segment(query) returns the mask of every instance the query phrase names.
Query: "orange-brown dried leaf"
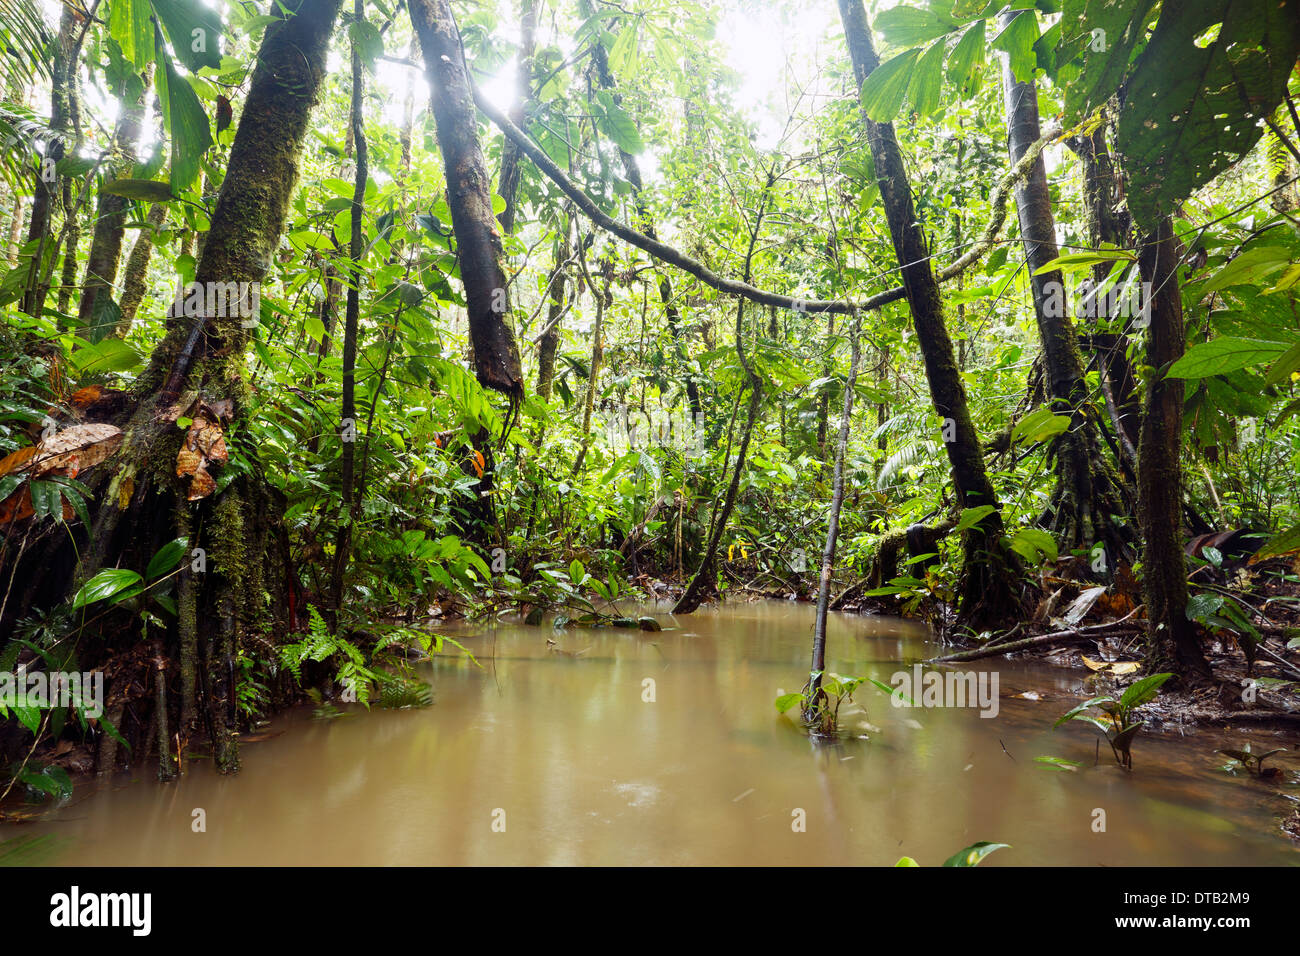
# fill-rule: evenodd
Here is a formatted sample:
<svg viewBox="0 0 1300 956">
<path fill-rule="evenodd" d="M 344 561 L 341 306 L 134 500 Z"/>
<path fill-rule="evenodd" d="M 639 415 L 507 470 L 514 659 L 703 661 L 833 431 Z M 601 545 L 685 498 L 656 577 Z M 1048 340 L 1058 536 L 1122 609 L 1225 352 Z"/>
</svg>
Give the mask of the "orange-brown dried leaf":
<svg viewBox="0 0 1300 956">
<path fill-rule="evenodd" d="M 192 478 L 188 495 L 188 501 L 194 501 L 202 499 L 212 494 L 216 489 L 215 481 L 201 465 Z"/>
<path fill-rule="evenodd" d="M 104 390 L 104 386 L 100 385 L 90 385 L 76 390 L 71 397 L 71 404 L 75 407 L 83 410 L 98 401 L 103 396 Z"/>
<path fill-rule="evenodd" d="M 203 464 L 203 457 L 198 451 L 183 447 L 178 453 L 176 475 L 180 477 L 195 475 Z"/>
<path fill-rule="evenodd" d="M 0 460 L 0 477 L 23 469 L 36 453 L 37 445 L 21 447 Z"/>
<path fill-rule="evenodd" d="M 0 525 L 24 520 L 32 516 L 34 512 L 30 490 L 30 486 L 24 485 L 0 503 Z"/>
</svg>

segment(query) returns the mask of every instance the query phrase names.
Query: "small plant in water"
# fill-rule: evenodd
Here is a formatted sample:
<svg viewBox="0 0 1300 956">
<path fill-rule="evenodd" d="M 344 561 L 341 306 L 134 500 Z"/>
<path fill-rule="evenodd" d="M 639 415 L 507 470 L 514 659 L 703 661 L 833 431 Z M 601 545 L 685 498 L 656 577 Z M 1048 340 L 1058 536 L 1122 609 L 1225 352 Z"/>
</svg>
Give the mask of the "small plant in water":
<svg viewBox="0 0 1300 956">
<path fill-rule="evenodd" d="M 1135 718 L 1135 709 L 1155 699 L 1160 686 L 1173 675 L 1169 673 L 1159 673 L 1143 678 L 1130 685 L 1118 699 L 1111 696 L 1101 696 L 1093 698 L 1073 708 L 1058 719 L 1054 725 L 1054 730 L 1070 720 L 1082 720 L 1098 728 L 1109 742 L 1118 764 L 1125 769 L 1132 769 L 1131 744 L 1143 725 L 1142 721 Z M 1085 712 L 1094 706 L 1107 715 L 1107 721 Z"/>
<path fill-rule="evenodd" d="M 975 867 L 989 854 L 999 849 L 1011 847 L 1006 844 L 981 841 L 963 849 L 946 860 L 941 866 L 946 867 Z M 921 866 L 912 857 L 903 856 L 896 862 L 895 867 L 917 867 Z"/>
<path fill-rule="evenodd" d="M 797 692 L 782 694 L 776 698 L 775 705 L 779 712 L 785 713 L 798 704 L 805 724 L 814 729 L 814 733 L 829 735 L 835 733 L 838 727 L 838 714 L 841 706 L 846 700 L 850 700 L 858 688 L 865 683 L 871 684 L 888 695 L 893 694 L 894 688 L 874 678 L 847 677 L 832 673 L 822 673 L 814 672 L 803 689 Z M 820 681 L 816 693 L 809 691 L 819 676 Z"/>
<path fill-rule="evenodd" d="M 1226 764 L 1223 769 L 1230 772 L 1235 772 L 1238 767 L 1243 767 L 1252 775 L 1266 779 L 1270 779 L 1282 776 L 1283 772 L 1280 768 L 1273 767 L 1264 768 L 1263 764 L 1265 760 L 1277 754 L 1286 752 L 1284 747 L 1257 754 L 1252 752 L 1247 744 L 1246 750 L 1226 749 L 1220 749 L 1215 751 L 1233 758 L 1234 763 Z"/>
</svg>

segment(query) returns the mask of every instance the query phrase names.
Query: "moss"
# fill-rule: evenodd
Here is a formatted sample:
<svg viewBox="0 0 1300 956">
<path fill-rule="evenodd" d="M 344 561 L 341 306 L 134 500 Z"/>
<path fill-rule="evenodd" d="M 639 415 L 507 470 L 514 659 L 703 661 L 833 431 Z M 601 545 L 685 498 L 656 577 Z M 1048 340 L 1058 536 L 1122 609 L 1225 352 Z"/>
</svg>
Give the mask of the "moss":
<svg viewBox="0 0 1300 956">
<path fill-rule="evenodd" d="M 209 550 L 208 556 L 213 570 L 217 571 L 234 585 L 243 581 L 248 569 L 248 563 L 252 558 L 249 553 L 243 497 L 231 487 L 217 501 L 212 513 L 212 523 L 208 534 Z"/>
</svg>

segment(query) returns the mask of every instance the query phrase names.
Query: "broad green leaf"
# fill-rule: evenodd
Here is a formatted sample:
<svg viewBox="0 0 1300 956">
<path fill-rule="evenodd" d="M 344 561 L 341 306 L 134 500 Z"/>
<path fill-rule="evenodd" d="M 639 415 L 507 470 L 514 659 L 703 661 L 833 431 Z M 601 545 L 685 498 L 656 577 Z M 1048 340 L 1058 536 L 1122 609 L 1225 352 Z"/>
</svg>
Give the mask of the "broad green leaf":
<svg viewBox="0 0 1300 956">
<path fill-rule="evenodd" d="M 1120 699 L 1121 708 L 1131 709 L 1153 700 L 1156 696 L 1159 688 L 1172 677 L 1173 673 L 1160 673 L 1145 677 L 1135 682 L 1126 689 Z"/>
<path fill-rule="evenodd" d="M 169 184 L 173 193 L 179 193 L 189 188 L 197 176 L 202 155 L 212 144 L 208 118 L 192 86 L 177 71 L 163 49 L 161 31 L 155 31 L 155 39 L 159 60 L 163 67 L 157 71 L 158 95 L 170 141 L 170 165 Z"/>
<path fill-rule="evenodd" d="M 620 105 L 611 102 L 602 106 L 602 114 L 599 119 L 600 128 L 613 140 L 620 149 L 629 154 L 638 154 L 644 150 L 644 143 L 634 120 Z"/>
<path fill-rule="evenodd" d="M 1031 564 L 1038 564 L 1044 559 L 1051 561 L 1056 559 L 1058 552 L 1055 541 L 1048 532 L 1035 528 L 1022 528 L 1011 537 L 1009 544 L 1010 548 Z"/>
<path fill-rule="evenodd" d="M 1039 408 L 1022 418 L 1013 428 L 1011 438 L 1012 442 L 1027 441 L 1031 443 L 1040 442 L 1063 433 L 1069 429 L 1070 417 L 1062 415 L 1057 415 L 1047 408 Z"/>
<path fill-rule="evenodd" d="M 950 82 L 959 89 L 961 98 L 970 98 L 977 90 L 980 77 L 980 69 L 985 63 L 985 21 L 981 19 L 970 25 L 963 34 L 948 60 L 947 72 Z M 999 247 L 1002 251 L 1005 259 L 1005 247 Z"/>
<path fill-rule="evenodd" d="M 873 26 L 892 47 L 911 47 L 945 35 L 961 26 L 949 15 L 935 8 L 928 9 L 899 4 L 876 15 Z"/>
<path fill-rule="evenodd" d="M 218 69 L 221 65 L 220 39 L 223 33 L 220 14 L 200 0 L 149 0 L 177 57 L 193 73 L 206 66 Z M 158 49 L 157 61 L 171 63 L 164 50 Z M 174 67 L 169 70 L 175 76 Z"/>
<path fill-rule="evenodd" d="M 1290 264 L 1291 260 L 1291 252 L 1287 246 L 1270 245 L 1251 248 L 1236 256 L 1209 279 L 1202 291 L 1206 293 L 1217 291 L 1233 286 L 1255 284 Z"/>
<path fill-rule="evenodd" d="M 930 115 L 939 107 L 942 98 L 944 55 L 944 40 L 940 39 L 933 42 L 922 55 L 913 70 L 907 96 L 910 106 L 918 116 L 923 117 Z"/>
<path fill-rule="evenodd" d="M 1029 82 L 1033 80 L 1037 64 L 1034 45 L 1039 36 L 1036 14 L 1033 10 L 1025 10 L 1016 14 L 989 43 L 992 47 L 1003 51 L 1008 55 L 1011 69 L 1018 82 Z"/>
<path fill-rule="evenodd" d="M 111 568 L 102 570 L 85 583 L 73 598 L 72 605 L 74 609 L 112 597 L 141 582 L 140 574 L 128 569 Z"/>
<path fill-rule="evenodd" d="M 1251 558 L 1251 563 L 1269 557 L 1291 554 L 1300 551 L 1300 525 L 1296 525 L 1269 539 Z"/>
<path fill-rule="evenodd" d="M 95 344 L 71 352 L 70 362 L 78 377 L 114 372 L 124 372 L 138 369 L 143 361 L 140 355 L 122 340 L 114 338 L 107 338 Z"/>
<path fill-rule="evenodd" d="M 1288 350 L 1288 343 L 1263 341 L 1226 336 L 1221 336 L 1208 342 L 1196 344 L 1170 367 L 1166 377 L 1182 379 L 1198 379 L 1222 374 L 1272 361 Z"/>
<path fill-rule="evenodd" d="M 154 47 L 152 40 L 151 8 L 148 0 L 110 0 L 108 19 L 110 33 L 121 49 L 124 56 L 139 70 L 143 70 L 154 59 Z"/>
<path fill-rule="evenodd" d="M 1065 118 L 1067 123 L 1076 123 L 1107 100 L 1115 93 L 1146 39 L 1146 24 L 1156 0 L 1063 0 L 1060 24 L 1062 29 L 1056 57 L 1058 73 L 1066 62 L 1075 67 L 1070 76 L 1058 78 L 1065 80 Z"/>
<path fill-rule="evenodd" d="M 1150 230 L 1180 202 L 1246 155 L 1261 137 L 1264 117 L 1271 115 L 1281 101 L 1300 46 L 1300 18 L 1293 7 L 1270 0 L 1223 0 L 1207 3 L 1162 3 L 1154 32 L 1131 68 L 1117 128 L 1116 146 L 1129 176 L 1128 205 L 1138 226 Z M 1204 34 L 1218 24 L 1218 36 L 1204 44 Z"/>
<path fill-rule="evenodd" d="M 953 531 L 959 533 L 977 525 L 985 517 L 997 509 L 989 504 L 975 507 L 964 509 Z"/>
<path fill-rule="evenodd" d="M 180 560 L 188 546 L 188 538 L 180 537 L 168 543 L 158 550 L 148 564 L 145 574 L 145 579 L 151 581 L 172 571 Z"/>
<path fill-rule="evenodd" d="M 865 114 L 874 121 L 882 123 L 891 122 L 899 113 L 908 87 L 913 67 L 920 55 L 920 49 L 910 49 L 879 66 L 863 82 L 860 93 L 862 108 Z"/>
</svg>

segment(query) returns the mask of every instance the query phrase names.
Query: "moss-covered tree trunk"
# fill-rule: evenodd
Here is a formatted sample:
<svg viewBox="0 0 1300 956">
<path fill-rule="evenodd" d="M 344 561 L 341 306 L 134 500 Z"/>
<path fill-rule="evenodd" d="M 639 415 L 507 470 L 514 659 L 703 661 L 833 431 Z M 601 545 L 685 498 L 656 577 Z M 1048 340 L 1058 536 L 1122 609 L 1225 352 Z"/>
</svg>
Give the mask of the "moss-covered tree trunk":
<svg viewBox="0 0 1300 956">
<path fill-rule="evenodd" d="M 235 660 L 243 637 L 283 637 L 290 629 L 283 598 L 289 574 L 281 520 L 284 504 L 258 477 L 255 447 L 232 448 L 252 464 L 219 492 L 193 475 L 178 476 L 178 457 L 186 431 L 177 427 L 177 417 L 203 418 L 227 433 L 245 405 L 244 354 L 257 315 L 228 307 L 222 315 L 203 314 L 175 321 L 138 380 L 133 404 L 119 419 L 123 432 L 121 447 L 91 482 L 95 497 L 92 529 L 41 565 L 19 563 L 15 587 L 30 593 L 40 606 L 52 606 L 103 567 L 131 568 L 141 573 L 161 545 L 181 536 L 190 546 L 177 583 L 176 617 L 163 626 L 152 625 L 149 637 L 157 641 L 148 676 L 125 670 L 124 683 L 148 681 L 156 704 L 131 725 L 170 730 L 170 739 L 208 738 L 216 767 L 225 772 L 239 768 L 234 724 Z M 312 112 L 325 75 L 327 48 L 341 0 L 287 0 L 266 30 L 196 274 L 198 283 L 262 282 L 283 229 Z M 139 618 L 124 611 L 99 623 L 99 640 L 81 642 L 84 667 L 139 646 Z M 164 778 L 171 772 L 167 742 L 160 738 L 159 769 Z M 73 567 L 71 575 L 49 576 L 46 566 Z M 219 474 L 223 453 L 213 451 L 212 470 Z M 110 683 L 108 700 L 124 688 Z"/>
<path fill-rule="evenodd" d="M 1053 441 L 1057 482 L 1046 522 L 1065 550 L 1103 546 L 1111 559 L 1104 564 L 1108 572 L 1129 539 L 1117 517 L 1123 510 L 1113 469 L 1109 469 L 1100 452 L 1100 438 L 1095 421 L 1089 417 L 1083 366 L 1061 270 L 1038 272 L 1058 257 L 1056 227 L 1043 159 L 1040 153 L 1015 192 L 1019 226 L 1025 251 L 1044 362 L 1047 392 L 1054 414 L 1070 416 L 1070 427 Z M 1016 165 L 1041 137 L 1037 91 L 1034 81 L 1017 82 L 1008 56 L 1003 56 L 1002 77 L 1010 159 Z M 1033 11 L 1004 13 L 1001 18 L 1004 29 L 1016 15 L 1034 16 Z"/>
<path fill-rule="evenodd" d="M 431 103 L 445 172 L 458 260 L 465 291 L 476 375 L 481 384 L 518 400 L 525 394 L 519 356 L 513 333 L 506 321 L 509 310 L 500 231 L 491 207 L 490 182 L 477 133 L 477 121 L 471 85 L 458 30 L 448 0 L 411 0 L 409 7 L 431 89 Z"/>
<path fill-rule="evenodd" d="M 977 630 L 1006 623 L 1020 608 L 1016 590 L 1017 565 L 1002 543 L 1004 531 L 999 502 L 985 468 L 981 444 L 974 427 L 951 340 L 944 319 L 941 298 L 923 232 L 914 207 L 900 147 L 892 124 L 875 122 L 864 116 L 868 141 L 874 162 L 884 207 L 936 413 L 943 424 L 942 434 L 960 507 L 967 508 L 988 505 L 995 509 L 964 534 L 963 581 L 958 603 L 962 622 Z M 879 64 L 862 0 L 837 0 L 858 88 Z"/>
<path fill-rule="evenodd" d="M 119 338 L 124 338 L 129 332 L 137 312 L 147 290 L 148 270 L 152 255 L 156 230 L 162 225 L 166 215 L 166 205 L 154 204 L 146 215 L 146 225 L 139 232 L 127 258 L 123 274 L 122 292 L 119 306 L 120 314 L 114 334 Z"/>
<path fill-rule="evenodd" d="M 1185 615 L 1188 598 L 1181 519 L 1182 489 L 1181 449 L 1184 390 L 1183 380 L 1164 377 L 1170 365 L 1183 355 L 1185 348 L 1184 318 L 1177 269 L 1180 256 L 1170 220 L 1166 217 L 1154 231 L 1144 237 L 1139 260 L 1144 287 L 1150 290 L 1146 361 L 1155 371 L 1146 388 L 1139 451 L 1139 514 L 1143 543 L 1143 586 L 1148 618 L 1148 666 L 1157 669 L 1172 667 L 1185 679 L 1208 675 L 1210 670 L 1202 652 L 1194 624 Z"/>
<path fill-rule="evenodd" d="M 1107 143 L 1107 124 L 1103 123 L 1089 135 L 1073 137 L 1067 142 L 1080 158 L 1083 172 L 1085 213 L 1091 245 L 1099 249 L 1104 242 L 1123 249 L 1131 244 L 1132 223 L 1124 206 L 1122 180 L 1117 174 Z M 1096 309 L 1091 309 L 1089 318 L 1094 330 L 1089 343 L 1096 359 L 1100 388 L 1124 463 L 1131 476 L 1136 474 L 1141 414 L 1140 404 L 1136 397 L 1136 380 L 1127 356 L 1129 339 L 1121 330 L 1103 334 L 1096 330 Z M 1112 266 L 1107 262 L 1093 267 L 1093 284 L 1104 281 Z"/>
</svg>

